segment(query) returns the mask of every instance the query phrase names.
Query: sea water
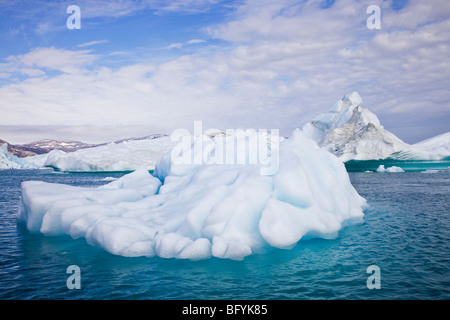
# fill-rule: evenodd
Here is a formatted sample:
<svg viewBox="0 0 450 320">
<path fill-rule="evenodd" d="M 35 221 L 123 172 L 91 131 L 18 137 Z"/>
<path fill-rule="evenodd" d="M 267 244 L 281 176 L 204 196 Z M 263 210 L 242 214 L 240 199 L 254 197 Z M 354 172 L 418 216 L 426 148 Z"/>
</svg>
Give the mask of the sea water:
<svg viewBox="0 0 450 320">
<path fill-rule="evenodd" d="M 368 202 L 363 223 L 343 228 L 336 239 L 312 239 L 300 242 L 290 250 L 275 249 L 264 254 L 257 254 L 247 257 L 242 261 L 233 261 L 214 258 L 197 262 L 173 259 L 151 258 L 129 258 L 112 255 L 97 247 L 87 244 L 84 239 L 73 239 L 68 236 L 48 237 L 38 234 L 30 234 L 24 224 L 20 223 L 17 215 L 21 181 L 35 180 L 83 186 L 100 186 L 126 173 L 56 173 L 51 170 L 0 170 L 0 299 L 235 299 L 450 299 L 450 171 L 446 170 L 431 173 L 413 172 L 394 173 L 350 172 L 349 176 L 355 188 Z M 69 289 L 67 267 L 76 265 L 79 269 L 80 289 Z M 371 266 L 378 266 L 377 278 L 379 290 L 369 285 L 374 274 L 369 271 Z"/>
</svg>

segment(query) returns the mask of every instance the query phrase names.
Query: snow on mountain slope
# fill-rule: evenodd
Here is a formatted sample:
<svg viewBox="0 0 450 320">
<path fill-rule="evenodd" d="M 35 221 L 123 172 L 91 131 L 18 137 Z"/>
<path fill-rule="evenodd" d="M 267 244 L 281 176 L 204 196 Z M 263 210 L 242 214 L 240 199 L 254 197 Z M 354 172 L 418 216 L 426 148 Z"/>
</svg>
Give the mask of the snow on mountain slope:
<svg viewBox="0 0 450 320">
<path fill-rule="evenodd" d="M 303 130 L 307 136 L 317 142 L 320 147 L 325 149 L 336 155 L 341 161 L 345 162 L 351 160 L 371 160 L 384 159 L 390 157 L 402 159 L 413 159 L 436 160 L 441 158 L 441 156 L 427 151 L 416 148 L 406 143 L 390 132 L 384 129 L 376 115 L 367 109 L 362 107 L 362 100 L 360 96 L 356 91 L 345 95 L 341 100 L 339 100 L 336 104 L 328 113 L 320 115 L 304 126 Z"/>
<path fill-rule="evenodd" d="M 260 169 L 265 164 L 191 164 L 191 170 L 176 161 L 176 154 L 168 153 L 156 164 L 157 177 L 150 175 L 147 170 L 137 170 L 109 184 L 96 188 L 77 187 L 34 181 L 22 182 L 22 195 L 20 205 L 20 216 L 31 232 L 38 232 L 48 235 L 68 234 L 73 238 L 84 237 L 89 244 L 96 245 L 113 254 L 133 257 L 140 256 L 199 260 L 213 257 L 240 260 L 251 254 L 265 252 L 272 247 L 289 249 L 302 239 L 314 237 L 329 238 L 337 237 L 339 230 L 346 225 L 362 221 L 365 201 L 352 186 L 344 164 L 330 153 L 319 149 L 314 142 L 306 138 L 300 130 L 295 130 L 289 139 L 281 140 L 279 147 L 279 169 L 270 175 L 262 175 Z M 193 143 L 191 150 L 194 158 L 214 146 L 215 141 L 211 141 L 202 149 L 194 148 L 199 143 Z M 182 166 L 183 170 L 174 170 L 178 166 Z"/>
<path fill-rule="evenodd" d="M 124 141 L 119 143 L 112 143 L 105 145 L 92 148 L 82 149 L 69 153 L 59 150 L 54 150 L 49 153 L 45 162 L 45 166 L 52 167 L 56 170 L 61 171 L 79 172 L 102 171 L 131 171 L 143 168 L 150 170 L 154 169 L 156 162 L 167 152 L 171 150 L 175 143 L 171 141 L 170 137 L 164 136 L 159 138 L 149 139 Z"/>
<path fill-rule="evenodd" d="M 413 145 L 415 148 L 429 152 L 450 156 L 450 132 L 446 132 L 448 133 L 441 134 L 437 136 L 424 140 Z"/>
</svg>

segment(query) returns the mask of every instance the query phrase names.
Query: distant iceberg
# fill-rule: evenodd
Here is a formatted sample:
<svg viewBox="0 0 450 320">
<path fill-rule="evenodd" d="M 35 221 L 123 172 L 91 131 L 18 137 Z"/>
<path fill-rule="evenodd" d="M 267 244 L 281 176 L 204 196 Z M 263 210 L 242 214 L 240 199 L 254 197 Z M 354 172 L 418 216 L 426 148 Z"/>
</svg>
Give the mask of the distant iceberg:
<svg viewBox="0 0 450 320">
<path fill-rule="evenodd" d="M 95 147 L 81 149 L 71 152 L 67 152 L 56 149 L 48 153 L 44 154 L 20 158 L 8 152 L 8 146 L 6 143 L 0 146 L 0 169 L 33 169 L 49 167 L 53 168 L 57 171 L 80 172 L 133 171 L 142 168 L 149 170 L 153 170 L 157 161 L 176 144 L 167 136 L 159 136 L 155 138 L 141 139 L 134 139 L 111 143 Z"/>
<path fill-rule="evenodd" d="M 118 171 L 132 171 L 143 168 L 149 170 L 153 170 L 157 161 L 176 144 L 172 142 L 170 137 L 165 136 L 152 139 L 133 140 L 116 143 L 113 142 L 106 145 L 90 148 L 82 149 L 72 152 L 66 152 L 59 150 L 53 150 L 47 155 L 44 166 L 53 168 L 58 171 L 79 172 L 95 172 Z"/>
<path fill-rule="evenodd" d="M 446 132 L 448 133 L 441 134 L 437 136 L 424 140 L 413 145 L 413 147 L 429 152 L 434 153 L 441 154 L 446 156 L 450 156 L 450 132 Z"/>
<path fill-rule="evenodd" d="M 261 175 L 259 164 L 211 164 L 193 165 L 188 169 L 185 164 L 174 163 L 171 153 L 167 153 L 156 165 L 154 176 L 144 169 L 137 170 L 101 187 L 93 188 L 78 187 L 34 181 L 23 182 L 20 206 L 20 215 L 30 231 L 51 235 L 68 234 L 73 238 L 84 237 L 89 244 L 96 245 L 113 254 L 132 257 L 140 256 L 199 260 L 213 257 L 240 260 L 252 254 L 265 252 L 271 248 L 291 248 L 300 240 L 314 237 L 335 238 L 343 226 L 362 221 L 365 201 L 352 186 L 343 163 L 330 153 L 320 149 L 299 130 L 295 130 L 289 139 L 282 140 L 279 146 L 279 169 L 271 175 Z"/>
<path fill-rule="evenodd" d="M 16 157 L 18 156 L 13 155 L 8 152 L 8 145 L 9 144 L 5 143 L 4 144 L 0 146 L 0 169 L 34 169 L 39 168 L 39 166 L 33 163 L 26 160 L 27 159 Z"/>
<path fill-rule="evenodd" d="M 376 160 L 390 158 L 405 160 L 419 159 L 424 160 L 440 160 L 446 156 L 438 153 L 436 149 L 428 148 L 424 148 L 424 145 L 410 145 L 404 142 L 392 133 L 384 129 L 376 115 L 367 109 L 362 107 L 362 100 L 358 92 L 352 92 L 347 94 L 330 109 L 328 113 L 320 115 L 304 126 L 303 130 L 307 136 L 317 142 L 320 147 L 336 155 L 341 161 L 346 162 L 350 160 Z M 449 135 L 443 137 L 441 141 L 446 139 L 447 147 L 449 142 Z"/>
<path fill-rule="evenodd" d="M 438 173 L 442 171 L 440 170 L 427 170 L 420 172 L 423 173 L 430 174 L 433 173 Z"/>
<path fill-rule="evenodd" d="M 394 173 L 401 172 L 405 172 L 402 168 L 397 166 L 392 166 L 387 168 L 386 169 L 384 165 L 379 165 L 379 166 L 376 171 L 379 172 L 387 172 Z"/>
</svg>

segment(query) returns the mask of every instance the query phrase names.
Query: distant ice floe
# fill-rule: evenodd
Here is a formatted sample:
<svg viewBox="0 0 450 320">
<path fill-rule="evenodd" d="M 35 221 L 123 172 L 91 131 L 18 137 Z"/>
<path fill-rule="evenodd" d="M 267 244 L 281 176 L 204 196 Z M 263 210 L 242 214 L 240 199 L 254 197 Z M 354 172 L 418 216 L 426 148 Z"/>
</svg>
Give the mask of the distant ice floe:
<svg viewBox="0 0 450 320">
<path fill-rule="evenodd" d="M 85 238 L 89 244 L 96 245 L 113 254 L 131 257 L 141 256 L 198 260 L 214 257 L 238 260 L 255 253 L 262 253 L 271 248 L 292 248 L 300 240 L 314 237 L 335 238 L 343 226 L 362 221 L 366 202 L 352 186 L 343 163 L 330 153 L 320 149 L 299 130 L 295 130 L 289 138 L 280 142 L 278 171 L 265 175 L 261 174 L 261 164 L 217 164 L 187 165 L 174 162 L 171 153 L 167 153 L 156 164 L 154 176 L 144 169 L 137 170 L 101 187 L 93 188 L 79 187 L 34 181 L 23 182 L 20 204 L 20 216 L 30 231 L 47 235 L 67 234 L 74 238 Z M 204 152 L 195 149 L 194 144 L 191 152 Z"/>
<path fill-rule="evenodd" d="M 384 165 L 379 165 L 379 166 L 376 171 L 379 172 L 387 172 L 394 173 L 401 172 L 405 172 L 402 168 L 397 166 L 392 166 L 387 168 L 386 169 Z"/>
<path fill-rule="evenodd" d="M 106 177 L 100 180 L 101 181 L 114 181 L 118 180 L 118 178 L 112 177 Z"/>
</svg>

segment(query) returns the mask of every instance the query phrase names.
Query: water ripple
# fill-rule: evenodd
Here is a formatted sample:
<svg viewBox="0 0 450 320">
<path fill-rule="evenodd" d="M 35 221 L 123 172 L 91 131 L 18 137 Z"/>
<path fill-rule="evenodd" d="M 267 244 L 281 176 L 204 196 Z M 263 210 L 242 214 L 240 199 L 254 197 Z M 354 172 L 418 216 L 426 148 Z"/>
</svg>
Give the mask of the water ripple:
<svg viewBox="0 0 450 320">
<path fill-rule="evenodd" d="M 0 172 L 0 218 L 2 223 L 0 229 L 0 299 L 450 299 L 450 175 L 410 173 L 395 175 L 382 175 L 351 172 L 350 177 L 357 191 L 367 199 L 370 206 L 365 212 L 364 223 L 342 229 L 337 239 L 330 240 L 316 239 L 301 241 L 292 250 L 273 250 L 265 254 L 253 255 L 242 261 L 228 261 L 216 259 L 195 262 L 189 261 L 167 260 L 159 258 L 129 258 L 114 256 L 96 247 L 90 246 L 82 239 L 74 240 L 69 237 L 47 237 L 29 233 L 23 225 L 17 223 L 17 208 L 21 180 L 32 180 L 89 185 L 100 185 L 99 177 L 94 175 L 55 175 L 45 171 L 23 171 L 15 174 Z M 81 290 L 69 290 L 66 285 L 68 265 L 77 264 L 81 270 Z M 368 277 L 367 267 L 371 265 L 378 265 L 381 271 L 381 290 L 369 290 L 365 284 Z"/>
</svg>

